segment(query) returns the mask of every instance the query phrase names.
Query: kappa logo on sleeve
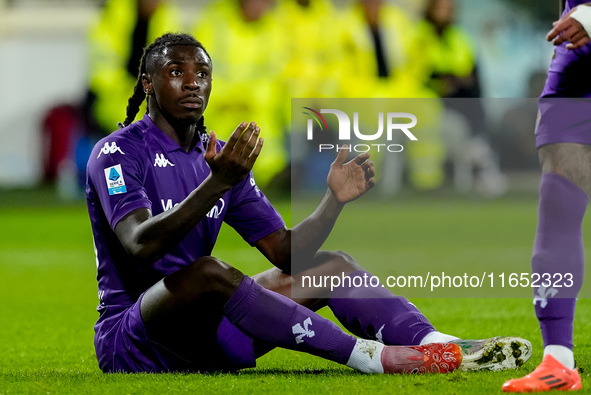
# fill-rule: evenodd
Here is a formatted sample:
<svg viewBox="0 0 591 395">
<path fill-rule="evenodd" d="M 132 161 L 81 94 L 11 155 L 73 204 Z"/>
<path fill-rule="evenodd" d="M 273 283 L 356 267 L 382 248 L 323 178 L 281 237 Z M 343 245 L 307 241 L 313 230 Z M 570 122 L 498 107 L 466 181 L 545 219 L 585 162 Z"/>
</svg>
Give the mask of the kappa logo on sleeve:
<svg viewBox="0 0 591 395">
<path fill-rule="evenodd" d="M 108 154 L 113 154 L 117 152 L 122 153 L 120 154 L 125 155 L 121 149 L 117 146 L 116 142 L 112 142 L 110 146 L 108 142 L 105 142 L 104 146 L 101 149 L 98 156 L 97 155 L 97 159 L 103 154 L 107 155 Z"/>
<path fill-rule="evenodd" d="M 105 177 L 109 194 L 112 195 L 126 193 L 127 191 L 123 174 L 120 163 L 116 165 L 105 169 L 104 168 Z"/>
</svg>

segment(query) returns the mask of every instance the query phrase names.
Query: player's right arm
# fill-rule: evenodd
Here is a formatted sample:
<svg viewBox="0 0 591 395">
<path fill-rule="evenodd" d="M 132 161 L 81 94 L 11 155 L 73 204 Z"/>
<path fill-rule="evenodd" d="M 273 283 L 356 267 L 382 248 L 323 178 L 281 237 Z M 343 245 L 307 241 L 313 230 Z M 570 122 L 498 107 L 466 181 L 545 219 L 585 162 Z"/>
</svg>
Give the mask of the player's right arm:
<svg viewBox="0 0 591 395">
<path fill-rule="evenodd" d="M 150 263 L 156 261 L 178 245 L 207 214 L 223 194 L 229 190 L 246 176 L 252 168 L 262 148 L 263 140 L 258 138 L 260 130 L 255 123 L 248 124 L 244 122 L 238 126 L 222 149 L 216 153 L 216 134 L 212 132 L 205 154 L 205 159 L 210 167 L 211 171 L 210 175 L 178 205 L 155 216 L 146 208 L 141 208 L 131 212 L 120 220 L 115 227 L 115 233 L 128 254 L 141 262 Z"/>
<path fill-rule="evenodd" d="M 553 27 L 546 36 L 547 41 L 553 41 L 553 45 L 559 45 L 566 41 L 570 42 L 565 48 L 572 50 L 582 47 L 591 41 L 591 2 L 577 6 L 564 15 L 557 21 L 553 22 Z"/>
</svg>

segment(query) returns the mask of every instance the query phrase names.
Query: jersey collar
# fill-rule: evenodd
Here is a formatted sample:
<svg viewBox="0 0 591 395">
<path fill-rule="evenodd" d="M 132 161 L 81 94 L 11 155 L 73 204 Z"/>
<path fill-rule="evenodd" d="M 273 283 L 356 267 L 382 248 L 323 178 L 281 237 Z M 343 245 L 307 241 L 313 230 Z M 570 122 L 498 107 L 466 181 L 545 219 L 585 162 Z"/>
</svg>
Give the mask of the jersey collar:
<svg viewBox="0 0 591 395">
<path fill-rule="evenodd" d="M 146 137 L 155 140 L 162 147 L 165 152 L 173 152 L 178 150 L 183 151 L 183 148 L 181 147 L 166 134 L 156 126 L 154 122 L 151 119 L 148 114 L 145 114 L 142 120 L 147 126 L 146 133 Z M 204 147 L 203 142 L 204 138 L 202 134 L 198 139 L 196 143 L 192 150 L 196 150 L 200 152 L 204 152 Z"/>
</svg>

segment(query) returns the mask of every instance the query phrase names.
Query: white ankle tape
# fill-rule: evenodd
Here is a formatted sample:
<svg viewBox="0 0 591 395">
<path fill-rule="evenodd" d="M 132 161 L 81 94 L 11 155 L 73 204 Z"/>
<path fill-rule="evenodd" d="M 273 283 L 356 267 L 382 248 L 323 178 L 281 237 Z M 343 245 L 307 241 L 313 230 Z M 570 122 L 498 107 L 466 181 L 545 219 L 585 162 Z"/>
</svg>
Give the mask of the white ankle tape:
<svg viewBox="0 0 591 395">
<path fill-rule="evenodd" d="M 354 349 L 346 365 L 364 373 L 382 373 L 384 372 L 381 360 L 381 354 L 385 346 L 381 343 L 374 341 L 362 339 L 357 339 Z"/>
<path fill-rule="evenodd" d="M 580 5 L 571 13 L 570 17 L 578 21 L 582 25 L 589 36 L 591 36 L 591 6 Z"/>
</svg>

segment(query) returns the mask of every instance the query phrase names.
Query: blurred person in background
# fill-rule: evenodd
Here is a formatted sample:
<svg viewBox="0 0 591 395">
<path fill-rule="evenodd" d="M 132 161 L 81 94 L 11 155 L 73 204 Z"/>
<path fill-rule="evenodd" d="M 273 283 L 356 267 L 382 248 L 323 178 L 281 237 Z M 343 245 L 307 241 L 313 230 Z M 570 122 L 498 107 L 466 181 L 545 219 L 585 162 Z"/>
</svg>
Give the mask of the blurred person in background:
<svg viewBox="0 0 591 395">
<path fill-rule="evenodd" d="M 144 47 L 166 31 L 180 29 L 180 14 L 174 2 L 163 0 L 109 0 L 105 4 L 96 21 L 91 24 L 87 34 L 88 54 L 87 92 L 81 103 L 54 106 L 47 113 L 43 121 L 44 147 L 44 179 L 51 182 L 56 181 L 57 190 L 60 197 L 64 199 L 73 199 L 81 197 L 84 190 L 86 163 L 93 145 L 99 139 L 115 130 L 118 122 L 124 114 L 123 110 L 126 105 L 129 92 L 135 84 Z"/>
<path fill-rule="evenodd" d="M 363 83 L 350 84 L 350 79 L 345 78 L 342 82 L 345 97 L 434 97 L 433 93 L 422 88 L 413 74 L 409 73 L 408 66 L 411 42 L 408 33 L 413 31 L 413 23 L 404 10 L 383 0 L 359 0 L 350 3 L 344 11 L 343 21 L 348 33 L 345 45 L 347 52 L 346 77 L 355 72 L 355 78 Z"/>
<path fill-rule="evenodd" d="M 463 142 L 457 144 L 448 153 L 454 165 L 456 188 L 464 192 L 475 190 L 482 195 L 489 197 L 501 196 L 507 191 L 508 185 L 505 177 L 500 171 L 497 155 L 492 149 L 489 142 L 484 108 L 480 99 L 481 93 L 478 73 L 476 48 L 472 38 L 467 32 L 455 23 L 456 13 L 456 4 L 454 0 L 427 0 L 423 16 L 416 29 L 416 33 L 412 40 L 410 68 L 415 77 L 442 98 L 457 99 L 463 98 L 467 100 L 445 100 L 446 113 L 443 128 L 449 128 L 444 124 L 448 121 L 455 126 L 462 123 L 467 126 L 461 137 Z M 468 122 L 463 122 L 462 117 Z"/>
<path fill-rule="evenodd" d="M 343 77 L 344 47 L 344 38 L 346 26 L 341 19 L 339 14 L 330 0 L 285 0 L 278 3 L 272 14 L 273 18 L 277 21 L 278 33 L 281 37 L 284 48 L 284 55 L 281 78 L 286 87 L 289 98 L 305 97 L 310 98 L 329 98 L 341 96 L 341 81 Z"/>
<path fill-rule="evenodd" d="M 410 46 L 412 52 L 412 71 L 418 79 L 441 97 L 480 97 L 480 85 L 477 72 L 476 57 L 476 50 L 471 36 L 455 23 L 456 7 L 454 0 L 427 0 L 422 20 L 418 23 L 415 36 Z"/>
<path fill-rule="evenodd" d="M 207 126 L 214 130 L 229 131 L 234 129 L 235 119 L 257 119 L 260 126 L 270 138 L 266 148 L 266 155 L 259 160 L 255 175 L 258 183 L 262 186 L 268 186 L 273 177 L 282 171 L 288 162 L 285 134 L 283 128 L 286 122 L 280 99 L 284 93 L 280 80 L 281 68 L 285 58 L 285 50 L 282 46 L 282 38 L 278 32 L 277 23 L 270 13 L 273 2 L 269 0 L 228 0 L 210 2 L 196 20 L 192 33 L 202 42 L 216 62 L 215 67 L 215 87 L 214 100 L 208 110 Z"/>
<path fill-rule="evenodd" d="M 305 133 L 303 130 L 291 130 L 289 122 L 291 115 L 291 98 L 334 98 L 343 96 L 344 83 L 343 85 L 344 43 L 346 25 L 341 22 L 340 14 L 330 0 L 286 0 L 278 2 L 271 15 L 276 20 L 277 33 L 281 40 L 283 60 L 280 78 L 285 93 L 279 98 L 284 118 L 283 126 L 286 136 L 289 130 L 293 133 Z M 308 145 L 298 143 L 303 140 L 293 138 L 290 145 L 290 164 L 283 173 L 283 177 L 278 178 L 283 186 L 289 188 L 290 184 L 296 190 L 304 185 L 307 190 L 324 190 L 326 174 L 317 170 L 329 168 L 331 159 L 327 157 L 315 158 L 309 155 Z M 335 143 L 336 138 L 330 132 L 322 135 L 325 143 Z"/>
<path fill-rule="evenodd" d="M 123 117 L 129 94 L 136 82 L 143 49 L 157 37 L 168 31 L 177 31 L 182 29 L 180 11 L 172 0 L 107 0 L 99 18 L 90 28 L 88 34 L 88 78 L 89 90 L 86 107 L 95 122 L 94 126 L 98 128 L 100 134 L 105 135 L 117 129 L 117 124 Z"/>
<path fill-rule="evenodd" d="M 422 83 L 410 69 L 413 22 L 404 10 L 382 0 L 360 0 L 351 3 L 345 11 L 344 22 L 349 32 L 346 45 L 347 55 L 345 77 L 342 81 L 344 97 L 375 98 L 437 98 L 436 94 Z M 386 155 L 382 164 L 385 179 L 381 180 L 381 193 L 392 196 L 400 188 L 405 165 L 408 169 L 408 178 L 412 185 L 419 190 L 433 190 L 443 183 L 445 177 L 443 166 L 445 159 L 445 147 L 435 119 L 438 112 L 435 108 L 430 112 L 429 125 L 423 123 L 418 127 L 425 127 L 425 132 L 421 134 L 420 143 L 409 145 L 405 152 L 406 164 L 401 155 Z M 428 103 L 437 108 L 436 99 Z M 355 82 L 351 83 L 352 75 Z M 375 161 L 381 160 L 376 156 Z"/>
</svg>

